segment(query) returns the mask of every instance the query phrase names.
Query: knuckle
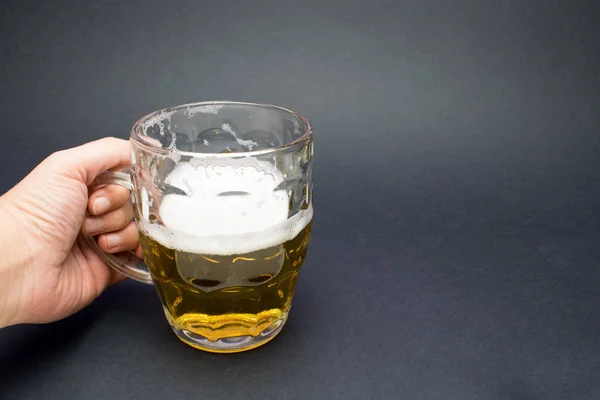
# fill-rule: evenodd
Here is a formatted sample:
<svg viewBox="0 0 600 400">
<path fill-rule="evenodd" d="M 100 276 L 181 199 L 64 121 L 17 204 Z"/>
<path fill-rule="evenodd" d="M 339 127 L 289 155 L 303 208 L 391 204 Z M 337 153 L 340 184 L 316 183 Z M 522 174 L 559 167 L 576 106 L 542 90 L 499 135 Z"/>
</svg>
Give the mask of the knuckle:
<svg viewBox="0 0 600 400">
<path fill-rule="evenodd" d="M 136 244 L 136 246 L 139 239 L 139 232 L 136 226 L 133 222 L 131 222 L 126 229 L 126 236 L 130 241 L 132 244 Z"/>
<path fill-rule="evenodd" d="M 98 140 L 98 141 L 101 145 L 105 145 L 109 147 L 117 146 L 122 144 L 126 140 L 112 136 L 107 136 L 109 137 L 104 137 Z"/>
<path fill-rule="evenodd" d="M 121 228 L 126 226 L 127 222 L 126 214 L 124 213 L 122 208 L 117 210 L 116 209 L 113 219 L 114 223 L 116 227 Z"/>
<path fill-rule="evenodd" d="M 108 136 L 98 139 L 98 142 L 101 143 L 109 144 L 113 143 L 117 140 L 119 140 L 116 137 L 112 136 Z"/>
<path fill-rule="evenodd" d="M 127 201 L 129 197 L 129 193 L 130 193 L 128 189 L 121 186 L 116 185 L 112 185 L 108 188 L 109 194 L 108 194 L 112 199 L 112 200 L 123 204 Z"/>
<path fill-rule="evenodd" d="M 129 224 L 132 220 L 133 219 L 127 207 L 122 207 L 119 211 L 120 216 L 119 217 L 119 221 L 123 227 Z"/>
<path fill-rule="evenodd" d="M 45 162 L 51 165 L 54 165 L 61 164 L 68 158 L 67 155 L 67 150 L 60 150 L 50 154 L 50 155 L 46 157 Z"/>
</svg>

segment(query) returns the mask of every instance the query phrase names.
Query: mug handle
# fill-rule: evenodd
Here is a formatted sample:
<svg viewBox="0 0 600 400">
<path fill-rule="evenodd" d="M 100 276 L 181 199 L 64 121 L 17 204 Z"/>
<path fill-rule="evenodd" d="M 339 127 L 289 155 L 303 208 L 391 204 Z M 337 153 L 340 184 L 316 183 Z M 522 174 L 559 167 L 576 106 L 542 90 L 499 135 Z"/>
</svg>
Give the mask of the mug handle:
<svg viewBox="0 0 600 400">
<path fill-rule="evenodd" d="M 148 269 L 144 261 L 139 259 L 132 251 L 125 252 L 118 255 L 115 255 L 103 252 L 99 247 L 95 237 L 83 235 L 89 245 L 103 260 L 108 265 L 121 273 L 127 277 L 143 283 L 149 284 L 153 283 Z M 100 188 L 106 185 L 116 184 L 126 188 L 131 191 L 133 188 L 129 169 L 120 171 L 108 171 L 100 174 L 88 188 L 88 193 L 91 193 Z"/>
</svg>

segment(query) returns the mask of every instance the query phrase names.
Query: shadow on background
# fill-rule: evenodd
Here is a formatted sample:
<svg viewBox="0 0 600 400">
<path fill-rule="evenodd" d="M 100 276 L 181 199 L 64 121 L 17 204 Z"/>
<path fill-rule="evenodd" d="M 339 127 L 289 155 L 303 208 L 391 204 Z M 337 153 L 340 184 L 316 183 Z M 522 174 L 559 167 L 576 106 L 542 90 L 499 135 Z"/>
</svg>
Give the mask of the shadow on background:
<svg viewBox="0 0 600 400">
<path fill-rule="evenodd" d="M 0 332 L 0 380 L 0 398 L 4 398 L 2 393 L 42 372 L 46 369 L 58 364 L 57 360 L 67 357 L 71 353 L 75 351 L 78 346 L 84 339 L 95 322 L 107 312 L 106 308 L 93 304 L 81 312 L 61 321 L 49 324 L 39 325 L 22 325 L 7 328 Z"/>
<path fill-rule="evenodd" d="M 141 376 L 167 373 L 165 380 L 146 384 L 157 387 L 151 390 L 159 393 L 167 388 L 166 381 L 173 379 L 194 382 L 202 375 L 204 379 L 230 381 L 241 380 L 249 382 L 262 379 L 266 376 L 278 376 L 282 379 L 287 373 L 281 369 L 283 361 L 299 351 L 298 344 L 303 342 L 319 348 L 319 335 L 328 321 L 316 318 L 313 311 L 318 305 L 308 293 L 316 289 L 307 281 L 299 288 L 289 320 L 280 334 L 268 344 L 257 349 L 237 354 L 213 354 L 194 349 L 179 341 L 172 332 L 164 316 L 156 290 L 151 286 L 128 281 L 110 289 L 92 304 L 78 313 L 63 320 L 51 324 L 13 326 L 0 331 L 0 399 L 17 398 L 30 398 L 34 395 L 33 388 L 40 387 L 49 394 L 64 386 L 76 396 L 79 388 L 93 386 L 96 392 L 86 395 L 103 397 L 113 391 L 116 378 L 125 384 Z M 120 380 L 115 375 L 128 370 L 127 376 L 120 375 Z M 148 362 L 161 359 L 160 363 Z M 223 388 L 214 387 L 217 392 Z"/>
<path fill-rule="evenodd" d="M 68 318 L 49 324 L 13 326 L 0 330 L 0 398 L 5 398 L 3 394 L 8 393 L 15 394 L 14 389 L 33 379 L 37 379 L 53 368 L 67 362 L 71 354 L 79 351 L 94 330 L 114 320 L 126 321 L 132 326 L 140 326 L 151 324 L 165 323 L 160 307 L 155 291 L 152 287 L 134 282 L 125 282 L 110 289 L 89 306 Z M 115 332 L 115 340 L 118 340 L 119 332 Z M 93 338 L 87 342 L 94 342 Z M 101 333 L 105 330 L 100 328 Z"/>
</svg>

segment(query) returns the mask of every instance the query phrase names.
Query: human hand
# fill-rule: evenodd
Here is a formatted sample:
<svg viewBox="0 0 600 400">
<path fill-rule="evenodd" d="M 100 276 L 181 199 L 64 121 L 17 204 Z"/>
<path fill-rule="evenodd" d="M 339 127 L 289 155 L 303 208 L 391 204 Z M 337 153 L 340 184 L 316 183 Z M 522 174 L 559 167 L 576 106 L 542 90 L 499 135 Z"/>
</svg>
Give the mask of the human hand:
<svg viewBox="0 0 600 400">
<path fill-rule="evenodd" d="M 104 251 L 113 253 L 136 249 L 136 254 L 141 255 L 138 232 L 133 220 L 133 211 L 128 191 L 122 187 L 106 186 L 88 196 L 88 187 L 98 175 L 106 170 L 130 163 L 130 147 L 127 141 L 114 138 L 106 138 L 74 148 L 54 153 L 37 166 L 26 178 L 0 198 L 0 310 L 0 327 L 20 323 L 44 323 L 61 319 L 74 313 L 89 304 L 109 286 L 124 279 L 122 275 L 106 265 L 81 236 L 80 231 L 90 235 L 97 235 L 100 248 Z"/>
</svg>

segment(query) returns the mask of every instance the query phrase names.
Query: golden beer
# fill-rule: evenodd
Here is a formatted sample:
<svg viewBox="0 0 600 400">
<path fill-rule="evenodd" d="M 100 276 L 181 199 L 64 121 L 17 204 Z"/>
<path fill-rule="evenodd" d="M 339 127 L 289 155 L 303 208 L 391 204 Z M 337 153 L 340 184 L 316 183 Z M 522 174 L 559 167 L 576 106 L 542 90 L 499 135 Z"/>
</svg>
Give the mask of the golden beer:
<svg viewBox="0 0 600 400">
<path fill-rule="evenodd" d="M 257 336 L 266 331 L 279 329 L 286 318 L 290 308 L 299 272 L 306 256 L 310 239 L 311 227 L 310 222 L 296 237 L 281 244 L 249 253 L 229 255 L 196 254 L 166 247 L 142 232 L 141 238 L 145 261 L 148 266 L 163 304 L 167 318 L 174 328 L 194 338 L 201 337 L 214 341 L 229 338 Z"/>
<path fill-rule="evenodd" d="M 162 302 L 166 316 L 179 338 L 194 347 L 217 352 L 236 351 L 253 348 L 273 338 L 283 326 L 290 308 L 299 272 L 306 257 L 311 235 L 312 206 L 307 202 L 290 217 L 290 195 L 283 185 L 284 179 L 282 172 L 269 163 L 254 162 L 250 165 L 244 164 L 236 167 L 224 166 L 182 164 L 169 174 L 167 184 L 189 191 L 163 196 L 158 215 L 148 218 L 161 224 L 140 224 L 140 236 L 145 261 Z"/>
</svg>

